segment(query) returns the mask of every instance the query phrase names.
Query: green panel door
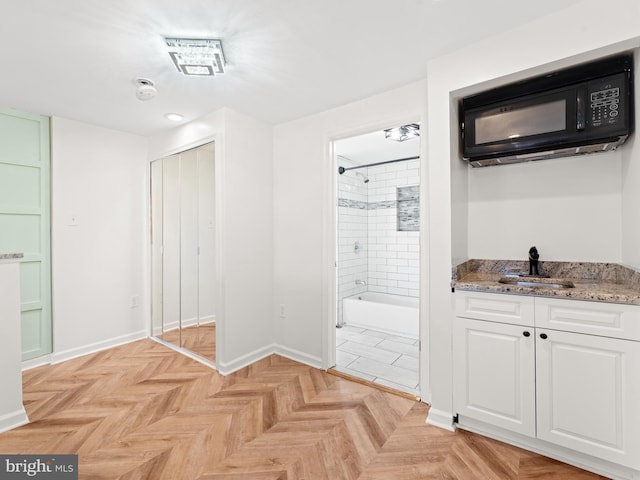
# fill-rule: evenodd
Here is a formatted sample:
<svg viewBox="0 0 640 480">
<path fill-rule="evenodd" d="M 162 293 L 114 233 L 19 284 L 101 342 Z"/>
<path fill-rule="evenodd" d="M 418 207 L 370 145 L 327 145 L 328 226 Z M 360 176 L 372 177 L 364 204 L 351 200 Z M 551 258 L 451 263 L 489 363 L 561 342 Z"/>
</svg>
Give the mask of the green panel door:
<svg viewBox="0 0 640 480">
<path fill-rule="evenodd" d="M 24 253 L 21 270 L 22 359 L 29 360 L 52 352 L 51 326 L 50 197 L 49 191 L 50 177 L 49 118 L 43 116 L 27 114 L 0 108 L 0 253 Z"/>
</svg>

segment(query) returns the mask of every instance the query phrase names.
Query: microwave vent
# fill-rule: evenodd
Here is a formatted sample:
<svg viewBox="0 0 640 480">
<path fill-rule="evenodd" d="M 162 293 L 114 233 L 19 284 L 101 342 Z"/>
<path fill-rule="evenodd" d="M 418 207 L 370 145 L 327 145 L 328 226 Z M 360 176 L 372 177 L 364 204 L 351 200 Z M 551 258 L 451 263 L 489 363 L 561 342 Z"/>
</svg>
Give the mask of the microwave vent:
<svg viewBox="0 0 640 480">
<path fill-rule="evenodd" d="M 598 152 L 605 151 L 609 148 L 609 143 L 604 143 L 606 144 L 601 144 L 579 147 L 578 146 L 576 153 L 580 154 L 583 153 L 593 153 Z"/>
</svg>

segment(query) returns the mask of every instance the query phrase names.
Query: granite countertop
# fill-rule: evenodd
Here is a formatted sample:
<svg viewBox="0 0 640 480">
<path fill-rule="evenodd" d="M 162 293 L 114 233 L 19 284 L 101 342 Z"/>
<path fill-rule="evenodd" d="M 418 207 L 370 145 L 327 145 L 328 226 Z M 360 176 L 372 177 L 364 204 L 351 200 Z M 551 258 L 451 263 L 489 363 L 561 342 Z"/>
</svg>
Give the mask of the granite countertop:
<svg viewBox="0 0 640 480">
<path fill-rule="evenodd" d="M 21 253 L 10 253 L 6 254 L 0 253 L 0 260 L 17 259 L 21 259 L 23 258 L 23 254 Z"/>
<path fill-rule="evenodd" d="M 457 290 L 525 295 L 592 301 L 640 305 L 640 271 L 617 264 L 605 263 L 561 262 L 539 262 L 540 274 L 550 276 L 550 281 L 559 280 L 568 280 L 574 284 L 574 288 L 556 288 L 540 286 L 531 286 L 503 283 L 498 282 L 501 277 L 523 275 L 528 274 L 528 261 L 492 260 L 479 260 L 475 259 L 466 261 L 453 269 L 452 287 Z M 523 282 L 528 279 L 523 277 Z"/>
</svg>

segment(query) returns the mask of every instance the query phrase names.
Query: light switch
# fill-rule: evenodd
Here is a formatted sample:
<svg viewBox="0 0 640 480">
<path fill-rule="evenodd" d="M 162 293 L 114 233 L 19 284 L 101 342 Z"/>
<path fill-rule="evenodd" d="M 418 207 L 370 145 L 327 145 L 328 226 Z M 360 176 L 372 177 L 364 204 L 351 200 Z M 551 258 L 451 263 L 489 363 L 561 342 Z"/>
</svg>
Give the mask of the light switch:
<svg viewBox="0 0 640 480">
<path fill-rule="evenodd" d="M 70 226 L 79 226 L 79 217 L 77 213 L 72 212 L 68 214 L 68 221 L 67 225 Z"/>
</svg>

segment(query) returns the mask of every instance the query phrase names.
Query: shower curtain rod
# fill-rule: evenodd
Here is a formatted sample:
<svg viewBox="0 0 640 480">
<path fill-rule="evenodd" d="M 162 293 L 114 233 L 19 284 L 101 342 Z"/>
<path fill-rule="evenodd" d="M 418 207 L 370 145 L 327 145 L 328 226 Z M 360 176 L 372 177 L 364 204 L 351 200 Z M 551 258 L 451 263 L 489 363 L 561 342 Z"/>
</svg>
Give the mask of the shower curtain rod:
<svg viewBox="0 0 640 480">
<path fill-rule="evenodd" d="M 421 158 L 418 156 L 412 156 L 414 157 L 409 157 L 391 160 L 362 165 L 350 167 L 346 168 L 341 166 L 338 169 L 339 174 L 341 175 L 345 172 L 351 170 L 380 165 L 398 162 L 412 160 Z"/>
</svg>

